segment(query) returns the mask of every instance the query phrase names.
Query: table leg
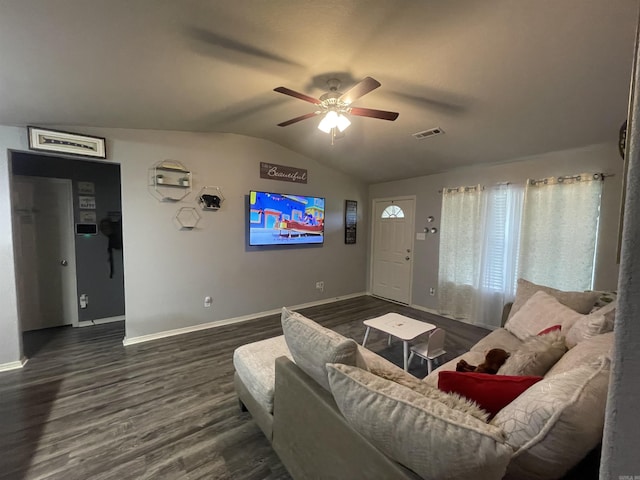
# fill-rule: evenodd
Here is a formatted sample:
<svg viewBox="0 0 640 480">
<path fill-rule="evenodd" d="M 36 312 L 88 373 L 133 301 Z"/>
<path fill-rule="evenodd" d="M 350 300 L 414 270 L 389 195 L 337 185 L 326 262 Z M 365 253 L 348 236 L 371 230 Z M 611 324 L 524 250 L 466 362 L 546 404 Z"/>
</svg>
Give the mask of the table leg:
<svg viewBox="0 0 640 480">
<path fill-rule="evenodd" d="M 403 354 L 404 366 L 404 370 L 408 372 L 408 361 L 409 349 L 409 345 L 408 341 L 403 341 Z"/>
<path fill-rule="evenodd" d="M 365 335 L 362 344 L 363 348 L 365 346 L 370 332 L 370 328 L 368 325 L 365 332 Z"/>
</svg>

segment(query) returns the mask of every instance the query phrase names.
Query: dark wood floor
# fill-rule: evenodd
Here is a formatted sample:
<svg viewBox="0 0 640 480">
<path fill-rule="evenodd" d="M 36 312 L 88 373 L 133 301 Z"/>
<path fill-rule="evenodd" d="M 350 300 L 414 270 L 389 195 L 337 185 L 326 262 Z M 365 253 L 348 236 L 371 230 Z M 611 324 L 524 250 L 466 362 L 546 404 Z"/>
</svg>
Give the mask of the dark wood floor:
<svg viewBox="0 0 640 480">
<path fill-rule="evenodd" d="M 83 479 L 215 479 L 270 480 L 290 478 L 265 438 L 247 413 L 240 413 L 232 384 L 232 352 L 240 345 L 281 334 L 279 315 L 274 315 L 249 322 L 212 329 L 126 347 L 122 345 L 124 322 L 77 329 L 66 327 L 25 334 L 25 352 L 30 359 L 24 369 L 0 374 L 0 479 Z M 396 312 L 437 324 L 447 330 L 446 348 L 451 359 L 487 334 L 486 330 L 364 295 L 357 298 L 300 310 L 307 316 L 361 343 L 364 331 L 362 321 L 389 312 Z M 372 333 L 368 347 L 400 365 L 402 345 L 396 342 L 388 348 L 385 335 Z M 424 377 L 426 367 L 415 360 L 412 373 Z"/>
</svg>

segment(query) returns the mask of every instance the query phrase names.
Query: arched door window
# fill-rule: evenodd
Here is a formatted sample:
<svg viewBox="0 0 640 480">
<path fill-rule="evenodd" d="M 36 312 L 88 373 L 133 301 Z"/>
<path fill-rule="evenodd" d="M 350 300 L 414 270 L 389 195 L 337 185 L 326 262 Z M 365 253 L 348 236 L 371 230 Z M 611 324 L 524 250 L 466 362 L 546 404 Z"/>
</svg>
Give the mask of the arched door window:
<svg viewBox="0 0 640 480">
<path fill-rule="evenodd" d="M 404 212 L 399 206 L 395 205 L 391 205 L 387 207 L 386 207 L 382 213 L 381 218 L 385 219 L 386 218 L 404 218 Z"/>
</svg>

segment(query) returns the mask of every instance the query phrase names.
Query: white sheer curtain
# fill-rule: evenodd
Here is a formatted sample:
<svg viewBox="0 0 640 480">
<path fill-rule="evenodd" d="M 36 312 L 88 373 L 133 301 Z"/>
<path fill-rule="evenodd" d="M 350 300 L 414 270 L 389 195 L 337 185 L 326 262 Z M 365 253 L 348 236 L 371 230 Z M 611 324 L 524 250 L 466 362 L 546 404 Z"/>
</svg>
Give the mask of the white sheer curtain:
<svg viewBox="0 0 640 480">
<path fill-rule="evenodd" d="M 482 244 L 480 239 L 481 225 L 481 213 L 483 209 L 483 188 L 479 185 L 472 187 L 462 187 L 455 189 L 443 189 L 440 236 L 439 269 L 439 281 L 438 296 L 440 312 L 461 319 L 469 319 L 472 311 L 474 286 L 478 278 L 479 272 L 479 262 Z"/>
<path fill-rule="evenodd" d="M 514 299 L 517 282 L 517 268 L 523 198 L 524 190 L 522 186 L 507 184 L 492 186 L 485 190 L 485 197 L 481 231 L 482 247 L 479 263 L 479 276 L 474 291 L 474 298 L 471 314 L 472 322 L 497 327 L 501 325 L 502 310 L 505 304 Z"/>
<path fill-rule="evenodd" d="M 586 290 L 592 288 L 595 256 L 603 178 L 601 174 L 582 174 L 571 177 L 553 177 L 541 180 L 529 180 L 526 186 L 520 249 L 519 276 L 535 283 L 547 285 L 562 290 Z"/>
</svg>

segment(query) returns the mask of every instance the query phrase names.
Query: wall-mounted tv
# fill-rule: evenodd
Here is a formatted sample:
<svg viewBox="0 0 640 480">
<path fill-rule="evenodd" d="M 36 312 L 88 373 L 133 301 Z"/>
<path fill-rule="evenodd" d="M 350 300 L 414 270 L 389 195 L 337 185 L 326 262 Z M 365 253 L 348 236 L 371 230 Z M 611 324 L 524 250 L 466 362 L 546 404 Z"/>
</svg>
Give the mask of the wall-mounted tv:
<svg viewBox="0 0 640 480">
<path fill-rule="evenodd" d="M 325 199 L 321 197 L 315 197 L 256 191 L 250 191 L 249 212 L 249 245 L 254 246 L 277 245 L 322 244 L 324 240 Z"/>
</svg>

